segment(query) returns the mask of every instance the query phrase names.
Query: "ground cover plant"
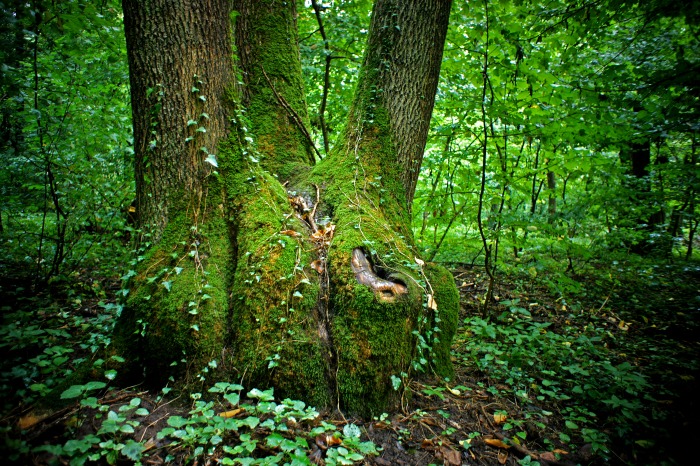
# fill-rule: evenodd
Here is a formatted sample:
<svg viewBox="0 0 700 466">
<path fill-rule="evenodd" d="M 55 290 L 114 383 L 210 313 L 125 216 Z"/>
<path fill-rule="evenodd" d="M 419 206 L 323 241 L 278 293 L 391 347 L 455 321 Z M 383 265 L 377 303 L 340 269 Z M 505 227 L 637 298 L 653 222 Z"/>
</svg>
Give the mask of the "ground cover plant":
<svg viewBox="0 0 700 466">
<path fill-rule="evenodd" d="M 488 276 L 478 268 L 457 267 L 454 274 L 461 291 L 462 322 L 452 349 L 455 366 L 455 379 L 418 378 L 402 389 L 403 407 L 399 413 L 380 413 L 372 418 L 347 418 L 337 411 L 316 409 L 300 401 L 275 399 L 274 390 L 245 389 L 236 383 L 211 381 L 207 390 L 186 395 L 166 385 L 160 392 L 114 386 L 115 373 L 96 354 L 106 345 L 117 312 L 115 286 L 85 288 L 71 299 L 54 300 L 44 296 L 29 297 L 24 289 L 2 291 L 12 307 L 4 306 L 2 384 L 4 393 L 3 426 L 5 455 L 16 463 L 49 464 L 58 460 L 79 464 L 87 461 L 188 464 L 212 459 L 223 464 L 462 464 L 677 464 L 692 456 L 690 447 L 677 440 L 692 431 L 698 405 L 692 393 L 697 389 L 697 319 L 688 318 L 688 309 L 697 303 L 697 271 L 683 264 L 661 266 L 639 261 L 616 267 L 618 285 L 612 285 L 609 277 L 592 275 L 580 284 L 586 291 L 565 298 L 531 277 L 510 277 L 499 282 L 489 314 L 482 314 L 480 301 L 488 287 Z M 81 385 L 66 386 L 61 392 L 63 408 L 47 413 L 32 408 L 39 398 L 87 360 L 96 369 L 97 378 Z M 654 298 L 634 303 L 633 295 L 646 292 L 652 276 Z"/>
</svg>

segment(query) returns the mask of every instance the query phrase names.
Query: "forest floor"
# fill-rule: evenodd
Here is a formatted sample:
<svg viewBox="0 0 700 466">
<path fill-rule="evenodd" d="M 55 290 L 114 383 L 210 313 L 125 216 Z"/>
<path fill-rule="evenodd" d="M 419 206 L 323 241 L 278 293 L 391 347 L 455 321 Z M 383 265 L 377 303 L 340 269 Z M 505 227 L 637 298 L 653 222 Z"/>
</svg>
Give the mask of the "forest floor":
<svg viewBox="0 0 700 466">
<path fill-rule="evenodd" d="M 698 401 L 700 373 L 700 266 L 659 266 L 645 274 L 627 270 L 613 281 L 576 276 L 586 290 L 570 302 L 537 280 L 501 278 L 494 290 L 494 301 L 484 316 L 481 301 L 489 281 L 481 268 L 457 267 L 453 270 L 461 295 L 460 326 L 453 347 L 455 378 L 449 382 L 427 378 L 412 381 L 400 413 L 378 415 L 373 420 L 346 418 L 340 412 L 323 411 L 304 422 L 288 417 L 283 435 L 305 449 L 308 457 L 315 464 L 426 465 L 607 464 L 685 464 L 697 455 L 694 443 L 700 422 Z M 88 457 L 90 464 L 133 464 L 128 458 L 140 458 L 142 464 L 243 464 L 285 449 L 271 442 L 264 421 L 272 416 L 256 411 L 260 424 L 251 425 L 250 437 L 231 433 L 216 441 L 203 430 L 199 438 L 193 423 L 190 437 L 176 440 L 156 434 L 177 423 L 168 420 L 193 414 L 192 405 L 135 387 L 94 390 L 95 398 L 86 398 L 90 388 L 84 386 L 83 399 L 46 415 L 31 409 L 37 399 L 61 381 L 66 369 L 87 358 L 110 337 L 100 332 L 109 326 L 119 282 L 93 278 L 87 273 L 77 274 L 68 294 L 32 293 L 7 280 L 0 287 L 3 316 L 0 349 L 6 355 L 0 364 L 0 384 L 3 394 L 0 430 L 5 438 L 0 445 L 0 457 L 18 464 L 80 464 Z M 260 440 L 257 451 L 241 461 L 224 461 L 221 447 L 209 455 L 197 447 L 253 442 Z M 347 436 L 319 434 L 319 426 L 330 432 L 357 425 L 363 441 L 373 441 L 377 453 L 352 456 L 358 444 L 347 441 Z M 219 404 L 209 406 L 222 416 L 241 419 L 255 413 Z M 106 431 L 102 412 L 121 423 Z M 590 358 L 590 365 L 572 363 Z M 98 439 L 80 443 L 80 438 Z"/>
</svg>

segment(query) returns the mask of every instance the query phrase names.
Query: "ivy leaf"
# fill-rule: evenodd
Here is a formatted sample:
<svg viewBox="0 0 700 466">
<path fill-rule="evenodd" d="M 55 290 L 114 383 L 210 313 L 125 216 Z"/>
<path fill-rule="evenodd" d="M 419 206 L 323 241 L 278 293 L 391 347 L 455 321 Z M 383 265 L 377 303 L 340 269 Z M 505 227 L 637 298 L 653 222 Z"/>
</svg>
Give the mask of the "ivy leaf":
<svg viewBox="0 0 700 466">
<path fill-rule="evenodd" d="M 129 438 L 121 450 L 121 453 L 134 462 L 138 462 L 141 458 L 141 454 L 145 449 L 144 445 Z"/>
<path fill-rule="evenodd" d="M 62 399 L 66 399 L 75 398 L 79 396 L 83 393 L 84 386 L 82 385 L 74 385 L 63 391 L 60 397 Z"/>
<path fill-rule="evenodd" d="M 167 424 L 174 428 L 178 429 L 182 427 L 187 424 L 187 420 L 184 418 L 180 416 L 172 416 L 167 420 Z"/>
<path fill-rule="evenodd" d="M 361 436 L 361 432 L 359 427 L 353 423 L 349 424 L 346 424 L 343 429 L 343 434 L 347 437 L 353 438 L 358 438 Z"/>
</svg>

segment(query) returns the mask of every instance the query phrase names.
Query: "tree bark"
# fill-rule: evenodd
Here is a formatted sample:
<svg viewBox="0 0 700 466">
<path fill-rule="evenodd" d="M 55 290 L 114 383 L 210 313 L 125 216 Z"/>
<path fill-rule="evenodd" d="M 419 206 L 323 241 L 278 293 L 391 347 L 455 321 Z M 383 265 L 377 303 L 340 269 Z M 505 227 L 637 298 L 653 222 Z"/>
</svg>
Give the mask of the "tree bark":
<svg viewBox="0 0 700 466">
<path fill-rule="evenodd" d="M 206 184 L 213 167 L 205 162 L 207 151 L 213 153 L 226 130 L 227 112 L 223 102 L 225 86 L 230 83 L 233 71 L 229 29 L 229 3 L 225 0 L 123 0 L 123 5 L 131 88 L 134 139 L 138 226 L 148 230 L 152 240 L 158 240 L 173 216 L 188 208 L 196 208 L 203 198 Z"/>
<path fill-rule="evenodd" d="M 233 79 L 233 71 L 229 16 L 230 6 L 228 0 L 123 0 L 123 6 L 130 76 L 134 137 L 136 187 L 136 215 L 142 253 L 136 266 L 126 274 L 129 279 L 125 306 L 115 329 L 115 350 L 129 357 L 130 367 L 123 370 L 124 376 L 143 375 L 154 384 L 166 383 L 168 376 L 201 370 L 213 356 L 223 351 L 228 334 L 229 300 L 227 289 L 231 277 L 226 273 L 232 262 L 232 250 L 223 203 L 223 189 L 214 169 L 217 145 L 227 134 L 229 112 L 226 103 L 227 88 Z"/>
<path fill-rule="evenodd" d="M 117 347 L 140 358 L 151 382 L 162 382 L 170 375 L 205 381 L 216 367 L 216 375 L 260 387 L 275 386 L 278 396 L 304 399 L 318 406 L 332 406 L 360 414 L 378 413 L 398 406 L 402 392 L 394 384 L 417 371 L 433 371 L 443 376 L 453 375 L 449 352 L 457 321 L 458 293 L 448 270 L 420 260 L 413 243 L 409 211 L 433 105 L 450 1 L 376 1 L 365 60 L 344 135 L 328 157 L 315 165 L 315 153 L 308 129 L 296 32 L 296 2 L 236 0 L 233 27 L 218 23 L 229 19 L 225 1 L 188 0 L 176 6 L 160 1 L 124 1 L 124 8 L 132 75 L 132 97 L 143 101 L 133 110 L 139 174 L 137 180 L 141 226 L 154 225 L 156 240 L 132 275 L 132 287 L 116 333 Z M 199 106 L 190 107 L 187 79 L 193 73 L 206 79 L 210 119 L 220 118 L 210 133 L 209 150 L 217 147 L 218 172 L 214 173 L 200 153 L 189 151 L 180 124 Z M 211 62 L 232 55 L 225 47 L 235 36 L 241 84 L 233 81 L 230 67 L 216 79 L 208 75 L 221 64 Z M 217 53 L 194 53 L 185 44 L 221 43 Z M 148 91 L 160 82 L 164 92 L 159 102 Z M 212 24 L 185 27 L 203 17 Z M 157 144 L 151 148 L 147 143 L 154 130 Z M 163 21 L 146 24 L 155 12 Z M 212 28 L 224 37 L 207 38 Z M 234 123 L 226 136 L 227 117 Z"/>
</svg>

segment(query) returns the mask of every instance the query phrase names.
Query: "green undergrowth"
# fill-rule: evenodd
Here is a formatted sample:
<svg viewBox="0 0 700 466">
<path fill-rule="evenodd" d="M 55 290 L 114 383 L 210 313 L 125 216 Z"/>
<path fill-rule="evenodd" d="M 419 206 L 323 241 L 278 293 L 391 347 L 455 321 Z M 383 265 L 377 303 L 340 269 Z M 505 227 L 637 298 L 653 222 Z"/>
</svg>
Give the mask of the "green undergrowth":
<svg viewBox="0 0 700 466">
<path fill-rule="evenodd" d="M 71 426 L 65 433 L 65 439 L 33 446 L 20 439 L 6 439 L 6 446 L 14 450 L 7 458 L 12 461 L 20 461 L 27 453 L 50 461 L 60 461 L 75 465 L 97 462 L 116 464 L 128 461 L 137 464 L 147 463 L 152 458 L 158 458 L 166 463 L 185 463 L 216 460 L 218 464 L 267 465 L 281 464 L 294 465 L 311 465 L 322 457 L 327 465 L 349 465 L 361 460 L 366 456 L 379 454 L 373 442 L 361 441 L 362 431 L 357 425 L 348 422 L 341 428 L 333 423 L 322 420 L 318 411 L 302 402 L 288 399 L 276 401 L 272 389 L 263 391 L 256 389 L 248 391 L 245 400 L 241 400 L 242 386 L 226 382 L 218 382 L 205 393 L 191 393 L 191 407 L 177 411 L 171 411 L 166 421 L 161 413 L 154 422 L 155 413 L 169 403 L 163 403 L 167 389 L 153 401 L 144 400 L 132 392 L 117 404 L 105 404 L 105 399 L 89 395 L 105 385 L 98 382 L 90 382 L 84 385 L 71 387 L 61 395 L 65 398 L 80 398 L 79 407 L 72 413 Z M 85 432 L 84 425 L 96 427 Z M 312 450 L 312 443 L 321 447 Z"/>
<path fill-rule="evenodd" d="M 274 398 L 273 390 L 250 389 L 242 396 L 243 386 L 226 382 L 209 383 L 209 390 L 190 394 L 190 402 L 185 406 L 175 398 L 176 393 L 169 386 L 156 395 L 117 390 L 113 385 L 117 379 L 117 371 L 109 368 L 111 362 L 98 358 L 111 343 L 110 334 L 121 307 L 98 300 L 105 293 L 97 287 L 82 295 L 75 293 L 61 302 L 43 297 L 19 300 L 16 308 L 3 306 L 0 347 L 7 356 L 3 359 L 0 374 L 0 386 L 4 394 L 0 430 L 4 438 L 0 444 L 1 456 L 12 463 L 23 464 L 31 458 L 74 465 L 97 462 L 111 464 L 129 463 L 145 464 L 153 454 L 168 462 L 188 463 L 215 458 L 221 464 L 277 464 L 310 465 L 322 458 L 329 465 L 353 464 L 367 456 L 378 454 L 375 444 L 359 439 L 364 433 L 354 423 L 335 423 L 301 401 Z M 51 434 L 38 442 L 32 428 L 50 420 L 42 410 L 28 412 L 28 408 L 68 380 L 73 373 L 88 365 L 96 379 L 60 389 L 60 397 L 68 413 L 58 436 Z M 26 291 L 20 288 L 15 292 L 20 295 Z"/>
<path fill-rule="evenodd" d="M 507 423 L 504 429 L 524 440 L 528 438 L 526 426 L 534 420 L 544 428 L 543 419 L 562 418 L 557 439 L 575 450 L 587 444 L 598 458 L 634 463 L 652 454 L 662 457 L 679 455 L 672 438 L 691 426 L 696 403 L 690 400 L 700 372 L 697 331 L 699 322 L 698 267 L 692 263 L 664 264 L 630 256 L 625 260 L 589 268 L 587 276 L 563 280 L 554 275 L 537 274 L 512 275 L 507 281 L 517 289 L 505 293 L 488 315 L 474 314 L 465 318 L 452 354 L 467 371 L 481 373 L 491 381 L 487 389 L 496 397 L 513 400 L 525 409 L 520 419 Z"/>
</svg>

